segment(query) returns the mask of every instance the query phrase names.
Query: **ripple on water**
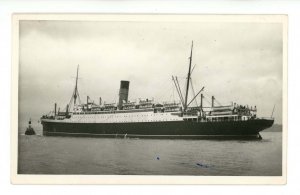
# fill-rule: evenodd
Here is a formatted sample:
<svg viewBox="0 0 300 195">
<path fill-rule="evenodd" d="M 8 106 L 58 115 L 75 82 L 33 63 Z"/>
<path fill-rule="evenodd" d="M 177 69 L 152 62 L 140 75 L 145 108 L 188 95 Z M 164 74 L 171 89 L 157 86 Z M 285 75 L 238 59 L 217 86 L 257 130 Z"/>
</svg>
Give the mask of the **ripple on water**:
<svg viewBox="0 0 300 195">
<path fill-rule="evenodd" d="M 103 174 L 146 175 L 240 175 L 248 176 L 263 175 L 269 176 L 276 175 L 281 175 L 282 160 L 282 151 L 281 132 L 262 132 L 263 140 L 254 141 L 238 140 L 223 141 L 211 140 L 189 140 L 135 139 L 117 139 L 95 138 L 65 137 L 45 137 L 40 135 L 30 136 L 20 135 L 19 140 L 18 173 L 31 174 Z"/>
</svg>

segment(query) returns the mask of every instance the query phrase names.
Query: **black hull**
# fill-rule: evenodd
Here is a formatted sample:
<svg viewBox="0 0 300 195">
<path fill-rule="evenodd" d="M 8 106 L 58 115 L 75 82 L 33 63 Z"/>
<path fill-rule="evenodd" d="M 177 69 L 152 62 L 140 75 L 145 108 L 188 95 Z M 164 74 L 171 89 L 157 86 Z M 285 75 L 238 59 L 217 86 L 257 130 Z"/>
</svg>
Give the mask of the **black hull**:
<svg viewBox="0 0 300 195">
<path fill-rule="evenodd" d="M 125 138 L 154 138 L 177 139 L 244 139 L 242 138 L 251 139 L 261 139 L 259 132 L 273 125 L 274 120 L 260 119 L 254 119 L 256 120 L 240 121 L 207 122 L 172 121 L 166 122 L 152 122 L 130 123 L 68 123 L 52 121 L 42 121 L 43 127 L 43 135 L 48 136 L 69 136 L 92 137 L 103 137 L 114 138 L 118 137 Z"/>
</svg>

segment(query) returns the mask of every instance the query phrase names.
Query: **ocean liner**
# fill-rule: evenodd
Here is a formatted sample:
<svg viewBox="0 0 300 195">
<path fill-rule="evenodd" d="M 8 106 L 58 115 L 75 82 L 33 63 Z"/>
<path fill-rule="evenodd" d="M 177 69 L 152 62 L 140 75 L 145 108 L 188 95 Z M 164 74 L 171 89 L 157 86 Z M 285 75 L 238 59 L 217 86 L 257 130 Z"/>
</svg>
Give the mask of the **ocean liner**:
<svg viewBox="0 0 300 195">
<path fill-rule="evenodd" d="M 261 139 L 259 132 L 272 126 L 274 122 L 274 118 L 259 118 L 256 116 L 257 110 L 256 106 L 250 107 L 234 103 L 225 106 L 219 105 L 215 105 L 215 97 L 211 96 L 211 105 L 205 107 L 203 103 L 204 96 L 203 93 L 204 87 L 190 99 L 189 96 L 189 90 L 191 81 L 193 48 L 193 43 L 192 43 L 188 67 L 187 80 L 184 93 L 179 84 L 177 77 L 172 77 L 180 102 L 156 102 L 152 99 L 141 99 L 136 102 L 128 101 L 129 87 L 129 81 L 120 81 L 119 100 L 117 103 L 103 103 L 100 97 L 98 105 L 87 97 L 86 103 L 81 102 L 78 90 L 78 66 L 77 71 L 75 86 L 70 102 L 63 111 L 57 110 L 57 104 L 54 105 L 54 110 L 48 114 L 41 117 L 41 121 L 43 128 L 43 135 L 48 136 L 84 136 L 134 138 L 159 138 L 208 139 Z M 200 99 L 200 106 L 190 106 L 197 98 Z"/>
</svg>

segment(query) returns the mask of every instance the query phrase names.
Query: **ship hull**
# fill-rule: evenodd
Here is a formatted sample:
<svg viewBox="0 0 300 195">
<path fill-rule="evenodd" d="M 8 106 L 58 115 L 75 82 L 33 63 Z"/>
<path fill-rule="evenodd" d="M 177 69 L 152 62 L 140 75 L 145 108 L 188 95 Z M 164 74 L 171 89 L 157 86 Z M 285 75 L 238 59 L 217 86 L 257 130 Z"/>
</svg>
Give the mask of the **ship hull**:
<svg viewBox="0 0 300 195">
<path fill-rule="evenodd" d="M 113 138 L 117 137 L 128 138 L 153 138 L 176 139 L 234 139 L 253 138 L 255 139 L 260 138 L 259 132 L 272 126 L 274 120 L 260 119 L 254 119 L 256 120 L 240 121 L 205 122 L 177 121 L 154 122 L 122 123 L 73 123 L 50 121 L 42 121 L 43 129 L 43 135 L 48 136 L 70 136 L 93 137 L 109 137 Z"/>
</svg>

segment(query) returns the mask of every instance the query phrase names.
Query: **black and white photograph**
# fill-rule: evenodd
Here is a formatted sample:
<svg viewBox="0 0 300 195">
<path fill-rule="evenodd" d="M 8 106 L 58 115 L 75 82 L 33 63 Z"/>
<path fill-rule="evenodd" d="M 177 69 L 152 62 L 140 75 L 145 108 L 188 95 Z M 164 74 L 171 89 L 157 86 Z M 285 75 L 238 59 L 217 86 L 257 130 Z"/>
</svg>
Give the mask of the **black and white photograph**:
<svg viewBox="0 0 300 195">
<path fill-rule="evenodd" d="M 102 14 L 86 15 L 14 14 L 14 97 L 16 101 L 13 109 L 16 121 L 12 134 L 15 141 L 15 178 L 25 176 L 30 183 L 30 176 L 75 176 L 131 176 L 157 177 L 166 176 L 173 178 L 184 176 L 193 178 L 192 183 L 207 183 L 205 178 L 216 179 L 226 176 L 233 178 L 235 183 L 242 178 L 254 181 L 265 178 L 265 183 L 285 183 L 286 178 L 287 88 L 287 47 L 287 15 L 184 15 Z"/>
</svg>

